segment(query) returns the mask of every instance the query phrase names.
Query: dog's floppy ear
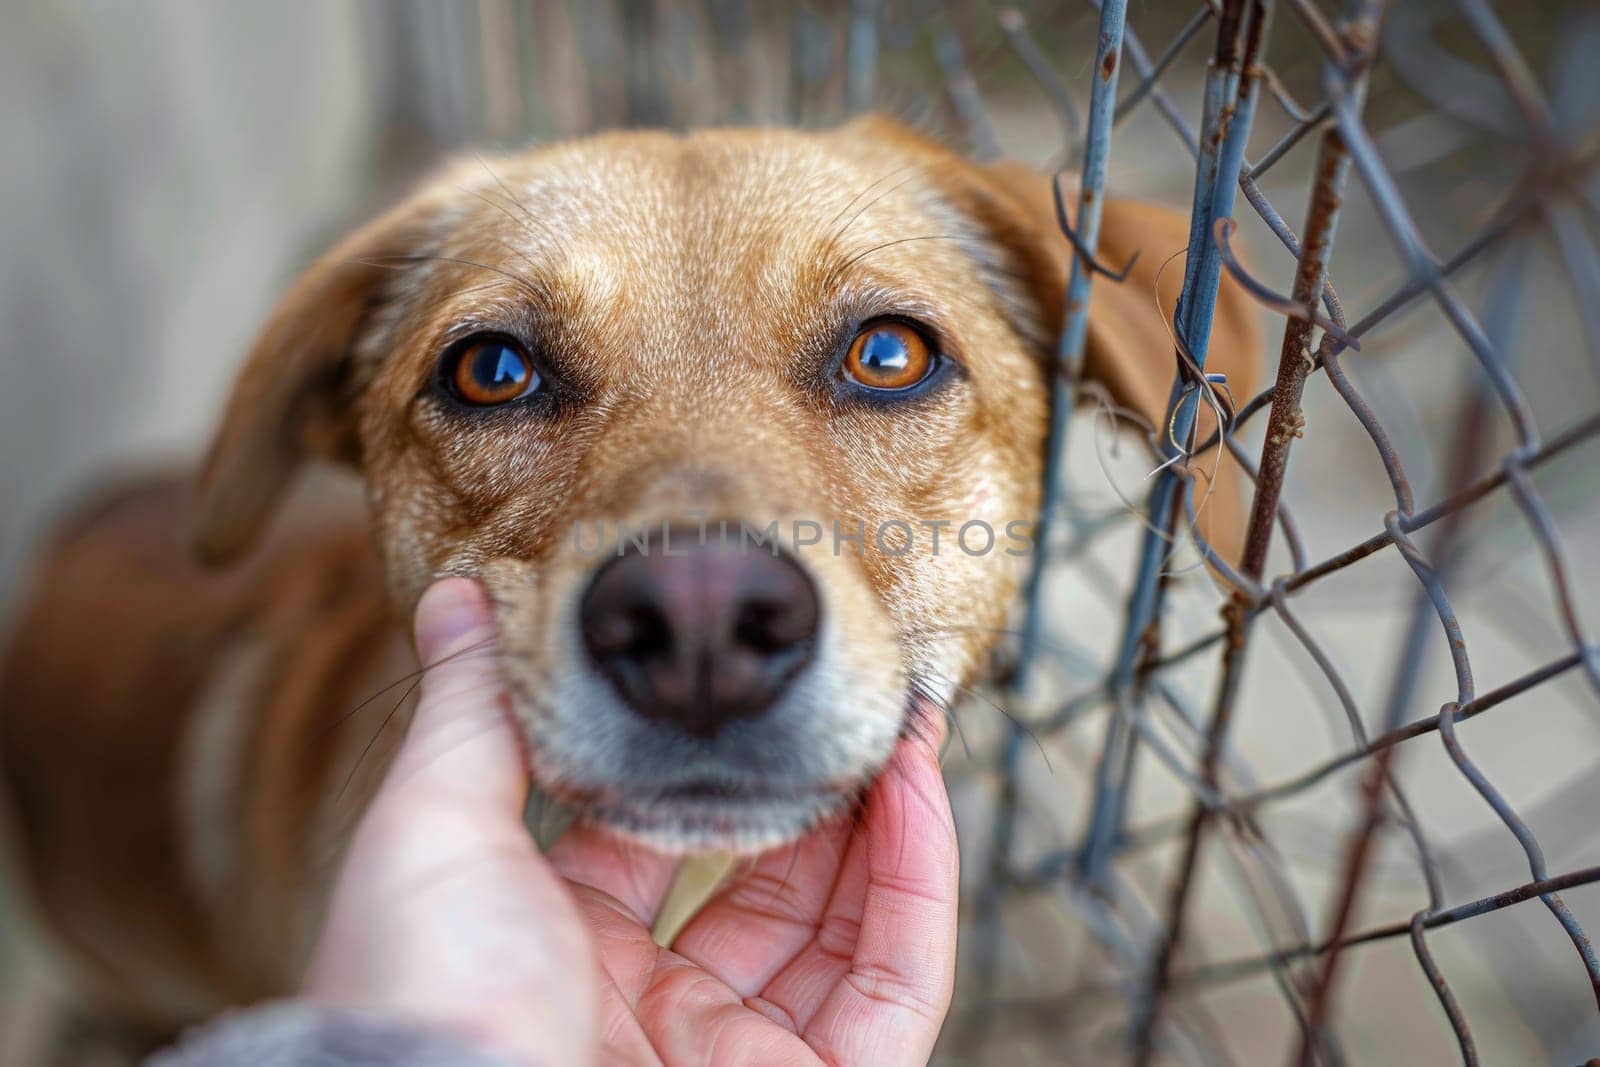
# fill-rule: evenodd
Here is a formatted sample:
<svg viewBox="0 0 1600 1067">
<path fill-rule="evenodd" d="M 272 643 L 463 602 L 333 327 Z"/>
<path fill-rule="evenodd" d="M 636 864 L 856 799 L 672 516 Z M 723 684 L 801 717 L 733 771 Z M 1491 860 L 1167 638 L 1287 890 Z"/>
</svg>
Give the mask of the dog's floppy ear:
<svg viewBox="0 0 1600 1067">
<path fill-rule="evenodd" d="M 271 314 L 253 346 L 234 385 L 196 485 L 192 519 L 193 545 L 202 561 L 226 563 L 250 547 L 265 526 L 277 501 L 305 459 L 316 456 L 354 463 L 359 455 L 347 391 L 350 349 L 395 269 L 383 259 L 415 250 L 424 208 L 410 201 L 358 230 L 325 254 L 298 278 Z"/>
<path fill-rule="evenodd" d="M 1119 270 L 1137 253 L 1139 258 L 1123 281 L 1097 276 L 1092 287 L 1084 375 L 1105 385 L 1117 403 L 1133 410 L 1165 434 L 1168 403 L 1176 367 L 1170 322 L 1181 287 L 1189 228 L 1187 215 L 1164 205 L 1109 197 L 1104 205 L 1097 259 L 1109 269 Z M 1205 370 L 1226 374 L 1227 388 L 1239 406 L 1258 388 L 1261 335 L 1257 308 L 1239 286 L 1225 277 L 1221 286 Z M 1059 330 L 1062 298 L 1073 250 L 1057 224 L 1050 178 L 1021 164 L 1007 161 L 976 168 L 990 182 L 1024 209 L 1034 228 L 1033 239 L 1051 260 L 1050 279 L 1057 311 L 1048 326 Z M 1216 483 L 1199 514 L 1201 532 L 1225 560 L 1238 560 L 1248 517 L 1248 482 L 1230 455 L 1217 464 L 1214 450 L 1194 459 L 1193 466 L 1208 475 L 1216 469 Z M 1208 405 L 1200 405 L 1199 440 L 1207 438 L 1218 424 Z M 1066 197 L 1070 210 L 1076 212 L 1076 189 Z M 1207 492 L 1202 478 L 1197 494 Z"/>
</svg>

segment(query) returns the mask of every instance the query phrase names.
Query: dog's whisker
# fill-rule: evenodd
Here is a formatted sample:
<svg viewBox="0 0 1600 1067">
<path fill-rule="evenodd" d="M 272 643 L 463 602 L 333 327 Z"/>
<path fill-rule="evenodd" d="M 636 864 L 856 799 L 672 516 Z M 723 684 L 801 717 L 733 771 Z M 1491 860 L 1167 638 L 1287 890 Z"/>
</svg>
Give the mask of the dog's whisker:
<svg viewBox="0 0 1600 1067">
<path fill-rule="evenodd" d="M 935 723 L 925 709 L 913 705 L 910 714 L 906 715 L 900 733 L 901 738 L 912 738 L 937 751 L 941 758 L 952 734 L 946 734 L 943 743 L 939 742 Z M 953 734 L 958 735 L 970 758 L 970 750 L 963 729 L 956 720 L 948 703 L 931 693 L 922 693 L 924 700 L 935 708 L 954 729 Z"/>
<path fill-rule="evenodd" d="M 1017 729 L 1027 736 L 1042 757 L 1048 770 L 1053 773 L 1053 765 L 1042 741 L 1031 727 L 1007 708 L 978 689 L 955 681 L 947 677 L 940 677 L 935 673 L 936 679 L 982 703 L 986 704 L 1004 717 Z"/>
<path fill-rule="evenodd" d="M 963 728 L 956 715 L 950 701 L 934 692 L 923 679 L 914 676 L 909 683 L 913 694 L 937 709 L 959 739 L 968 758 L 972 758 L 972 750 Z M 914 730 L 924 724 L 931 730 L 933 723 L 924 721 L 929 718 L 918 709 L 913 709 L 910 726 Z"/>
<path fill-rule="evenodd" d="M 350 262 L 363 265 L 397 269 L 403 266 L 426 262 L 440 262 L 479 269 L 497 274 L 511 281 L 541 304 L 548 303 L 550 294 L 534 281 L 511 271 L 472 259 L 436 254 L 412 253 L 359 257 Z"/>
<path fill-rule="evenodd" d="M 494 243 L 510 256 L 518 260 L 531 272 L 537 276 L 538 268 L 526 251 L 515 246 L 500 238 L 495 238 Z M 481 291 L 490 286 L 475 286 L 469 291 Z"/>
<path fill-rule="evenodd" d="M 870 183 L 856 192 L 840 209 L 830 220 L 824 229 L 832 233 L 840 220 L 861 198 L 886 181 L 908 170 L 920 166 L 915 160 L 894 168 L 875 179 Z"/>
<path fill-rule="evenodd" d="M 919 174 L 913 173 L 905 177 L 900 181 L 884 189 L 860 207 L 843 226 L 830 234 L 825 246 L 829 250 L 837 249 L 852 226 L 869 210 L 887 197 L 917 178 Z M 909 164 L 900 170 L 912 169 L 916 164 Z"/>
<path fill-rule="evenodd" d="M 506 654 L 499 650 L 485 651 L 499 639 L 493 638 L 466 647 L 441 658 L 407 676 L 410 683 L 368 740 L 355 761 L 334 798 L 335 802 L 341 800 L 364 762 L 400 710 L 419 688 L 427 671 L 474 653 L 489 659 L 507 659 Z M 540 705 L 535 701 L 528 701 L 536 706 L 536 710 L 548 710 L 548 705 Z M 387 692 L 408 679 L 402 679 L 383 690 Z"/>
<path fill-rule="evenodd" d="M 507 200 L 521 215 L 520 228 L 530 236 L 548 242 L 561 252 L 565 252 L 569 246 L 564 234 L 558 229 L 550 226 L 534 212 L 530 206 L 514 191 L 480 154 L 475 153 L 478 163 L 495 183 Z M 525 253 L 518 251 L 518 257 L 532 269 L 536 269 Z M 484 197 L 490 204 L 499 207 L 491 198 Z"/>
<path fill-rule="evenodd" d="M 542 234 L 548 233 L 548 229 L 525 202 L 516 195 L 480 153 L 474 153 L 476 160 L 510 202 L 522 213 L 526 221 L 525 229 L 530 233 L 538 232 Z"/>
<path fill-rule="evenodd" d="M 394 717 L 419 686 L 421 681 L 419 677 L 413 680 L 395 703 L 378 728 L 361 751 L 334 797 L 335 804 L 342 799 L 367 756 L 371 751 L 379 738 L 387 729 Z"/>
<path fill-rule="evenodd" d="M 456 185 L 457 189 L 467 195 L 473 196 L 503 214 L 524 233 L 530 236 L 537 236 L 536 232 L 528 225 L 528 221 L 519 216 L 504 204 L 479 191 L 463 185 Z"/>
<path fill-rule="evenodd" d="M 490 638 L 448 654 L 433 662 L 419 667 L 384 686 L 363 700 L 354 707 L 325 726 L 315 737 L 321 739 L 382 696 L 399 686 L 420 677 L 430 670 L 471 653 L 481 651 L 495 643 L 497 638 Z"/>
<path fill-rule="evenodd" d="M 837 266 L 830 274 L 830 281 L 835 282 L 849 268 L 868 256 L 889 248 L 914 242 L 931 241 L 971 242 L 975 240 L 971 235 L 961 234 L 925 234 L 888 240 L 875 245 L 853 255 Z"/>
</svg>

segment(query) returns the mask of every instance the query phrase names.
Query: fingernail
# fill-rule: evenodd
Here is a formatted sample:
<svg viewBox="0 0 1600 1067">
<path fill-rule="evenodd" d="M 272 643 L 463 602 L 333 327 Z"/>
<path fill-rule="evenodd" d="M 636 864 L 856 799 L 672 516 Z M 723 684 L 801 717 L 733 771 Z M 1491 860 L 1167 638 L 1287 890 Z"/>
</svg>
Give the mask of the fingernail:
<svg viewBox="0 0 1600 1067">
<path fill-rule="evenodd" d="M 415 619 L 415 632 L 419 655 L 426 660 L 455 651 L 465 636 L 492 624 L 492 616 L 487 599 L 478 584 L 466 578 L 447 578 L 436 583 L 426 590 L 418 604 Z"/>
</svg>

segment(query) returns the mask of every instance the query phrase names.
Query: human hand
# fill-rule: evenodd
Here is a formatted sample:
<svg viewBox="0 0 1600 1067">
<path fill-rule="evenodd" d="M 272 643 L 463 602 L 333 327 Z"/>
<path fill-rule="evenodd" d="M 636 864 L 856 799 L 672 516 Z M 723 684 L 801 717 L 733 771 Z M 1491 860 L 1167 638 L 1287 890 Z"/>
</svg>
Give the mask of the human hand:
<svg viewBox="0 0 1600 1067">
<path fill-rule="evenodd" d="M 308 996 L 443 1027 L 526 1062 L 577 1064 L 605 1060 L 670 1064 L 925 1063 L 952 995 L 956 929 L 957 857 L 953 824 L 936 757 L 924 740 L 903 740 L 855 820 L 838 820 L 752 862 L 663 950 L 649 932 L 675 875 L 677 861 L 580 824 L 544 858 L 520 821 L 527 787 L 526 759 L 499 674 L 493 614 L 477 585 L 459 578 L 436 583 L 418 606 L 418 651 L 429 668 L 408 737 L 352 841 L 306 981 Z"/>
</svg>

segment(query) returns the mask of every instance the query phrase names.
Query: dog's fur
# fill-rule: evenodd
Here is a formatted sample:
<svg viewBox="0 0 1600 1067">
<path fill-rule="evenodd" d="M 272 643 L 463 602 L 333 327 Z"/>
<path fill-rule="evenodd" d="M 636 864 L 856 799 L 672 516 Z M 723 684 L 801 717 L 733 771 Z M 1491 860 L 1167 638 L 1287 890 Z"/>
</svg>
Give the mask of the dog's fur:
<svg viewBox="0 0 1600 1067">
<path fill-rule="evenodd" d="M 1016 165 L 978 166 L 884 119 L 817 134 L 771 130 L 612 134 L 455 168 L 313 264 L 270 318 L 239 379 L 191 502 L 177 480 L 158 480 L 105 497 L 59 532 L 4 663 L 3 765 L 27 882 L 100 1008 L 158 1030 L 292 986 L 338 846 L 385 761 L 367 745 L 410 683 L 401 621 L 437 575 L 473 575 L 490 590 L 503 635 L 503 663 L 539 785 L 599 820 L 664 848 L 768 848 L 852 802 L 879 768 L 922 694 L 935 705 L 980 673 L 1027 561 L 1009 553 L 815 551 L 804 556 L 825 606 L 815 663 L 764 719 L 760 737 L 688 750 L 629 714 L 585 665 L 574 635 L 574 603 L 593 567 L 569 536 L 575 521 L 656 525 L 689 509 L 751 522 L 864 522 L 985 519 L 996 528 L 1037 515 L 1052 352 L 1071 253 L 1056 225 L 1047 180 Z M 1100 257 L 1116 264 L 1143 253 L 1127 281 L 1095 285 L 1086 372 L 1124 405 L 1160 426 L 1175 363 L 1167 325 L 1182 266 L 1154 284 L 1161 263 L 1186 245 L 1187 219 L 1162 207 L 1108 201 Z M 856 323 L 893 312 L 932 327 L 956 370 L 940 388 L 897 408 L 839 394 L 829 363 Z M 526 339 L 561 385 L 545 408 L 462 412 L 432 388 L 441 351 L 463 333 L 486 328 Z M 1256 347 L 1252 312 L 1238 294 L 1225 291 L 1210 358 L 1248 396 Z M 355 466 L 365 481 L 369 517 L 303 487 L 279 507 L 302 464 L 316 456 Z M 743 767 L 743 799 L 670 804 L 656 800 L 679 766 Z M 1207 506 L 1211 539 L 1225 555 L 1236 549 L 1243 498 L 1231 482 Z M 200 553 L 220 571 L 193 564 L 177 518 L 190 508 Z"/>
</svg>

